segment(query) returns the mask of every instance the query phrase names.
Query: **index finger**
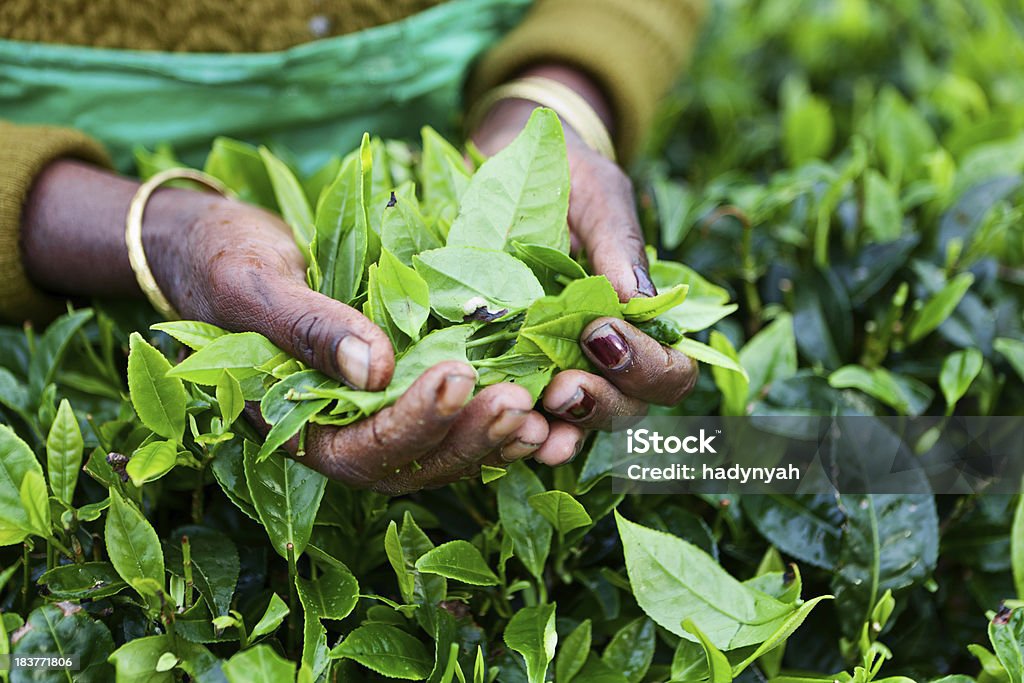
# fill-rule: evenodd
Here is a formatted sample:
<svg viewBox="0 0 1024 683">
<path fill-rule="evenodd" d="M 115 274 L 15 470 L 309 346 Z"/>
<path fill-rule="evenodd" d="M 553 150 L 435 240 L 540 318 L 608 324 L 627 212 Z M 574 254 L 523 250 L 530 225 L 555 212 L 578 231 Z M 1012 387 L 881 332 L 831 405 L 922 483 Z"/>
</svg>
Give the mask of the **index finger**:
<svg viewBox="0 0 1024 683">
<path fill-rule="evenodd" d="M 347 427 L 337 428 L 313 426 L 308 434 L 303 462 L 331 478 L 359 487 L 369 487 L 417 459 L 430 453 L 445 437 L 475 385 L 475 373 L 464 363 L 449 361 L 438 364 L 426 371 L 394 404 L 369 418 Z"/>
</svg>

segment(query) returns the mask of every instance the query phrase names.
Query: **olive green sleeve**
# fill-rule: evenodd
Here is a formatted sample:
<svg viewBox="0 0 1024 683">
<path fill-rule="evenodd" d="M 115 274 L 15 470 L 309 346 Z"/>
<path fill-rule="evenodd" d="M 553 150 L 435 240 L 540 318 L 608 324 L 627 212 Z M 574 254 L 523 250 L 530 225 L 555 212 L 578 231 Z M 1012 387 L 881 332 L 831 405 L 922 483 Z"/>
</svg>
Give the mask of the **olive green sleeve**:
<svg viewBox="0 0 1024 683">
<path fill-rule="evenodd" d="M 27 277 L 22 261 L 20 242 L 20 229 L 23 206 L 36 176 L 51 162 L 60 158 L 74 158 L 110 167 L 110 160 L 100 145 L 85 135 L 73 130 L 42 126 L 21 126 L 0 121 L 0 321 L 20 323 L 26 320 L 47 320 L 61 311 L 61 303 L 58 298 L 49 296 L 35 288 Z"/>
<path fill-rule="evenodd" d="M 655 113 L 658 102 L 678 77 L 694 45 L 699 27 L 705 13 L 705 0 L 538 0 L 523 22 L 482 59 L 471 76 L 467 91 L 470 102 L 531 64 L 551 62 L 573 65 L 585 71 L 601 85 L 612 103 L 616 119 L 616 147 L 621 157 L 627 159 L 637 150 Z"/>
</svg>

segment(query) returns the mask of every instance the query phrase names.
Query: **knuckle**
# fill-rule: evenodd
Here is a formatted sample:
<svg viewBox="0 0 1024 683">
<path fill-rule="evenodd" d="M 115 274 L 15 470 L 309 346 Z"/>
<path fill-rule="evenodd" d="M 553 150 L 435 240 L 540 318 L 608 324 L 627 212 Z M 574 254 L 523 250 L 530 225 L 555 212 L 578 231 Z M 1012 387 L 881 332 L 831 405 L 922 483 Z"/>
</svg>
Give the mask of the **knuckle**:
<svg viewBox="0 0 1024 683">
<path fill-rule="evenodd" d="M 349 449 L 346 445 L 351 437 L 346 438 L 345 430 L 317 428 L 310 431 L 307 441 L 307 452 L 304 458 L 307 463 L 326 476 L 332 479 L 360 489 L 371 488 L 379 477 L 374 476 L 364 467 L 360 465 L 361 458 L 348 457 Z"/>
<path fill-rule="evenodd" d="M 308 364 L 315 365 L 319 361 L 325 361 L 333 367 L 335 360 L 333 351 L 326 328 L 329 323 L 323 315 L 311 310 L 307 310 L 296 313 L 283 315 L 272 328 L 276 327 L 281 329 L 280 336 L 294 354 Z"/>
<path fill-rule="evenodd" d="M 674 353 L 665 347 L 667 362 L 664 377 L 670 378 L 667 384 L 666 405 L 673 405 L 681 401 L 692 392 L 696 385 L 699 375 L 699 369 L 695 361 L 685 356 Z"/>
</svg>

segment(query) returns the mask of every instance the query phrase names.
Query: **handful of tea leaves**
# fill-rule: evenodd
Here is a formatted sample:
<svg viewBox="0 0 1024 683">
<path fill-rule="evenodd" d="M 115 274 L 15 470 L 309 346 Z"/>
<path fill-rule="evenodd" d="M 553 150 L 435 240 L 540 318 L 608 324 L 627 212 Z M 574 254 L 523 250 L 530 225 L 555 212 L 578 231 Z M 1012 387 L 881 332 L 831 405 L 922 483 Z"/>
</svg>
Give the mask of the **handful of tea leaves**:
<svg viewBox="0 0 1024 683">
<path fill-rule="evenodd" d="M 742 372 L 733 359 L 684 335 L 705 329 L 736 309 L 725 292 L 682 264 L 657 259 L 651 250 L 651 275 L 661 294 L 621 303 L 606 277 L 589 275 L 584 266 L 570 256 L 568 227 L 569 169 L 561 124 L 553 111 L 538 108 L 521 134 L 509 146 L 471 172 L 461 154 L 430 128 L 424 129 L 421 155 L 400 143 L 363 137 L 360 148 L 301 183 L 286 163 L 264 148 L 257 150 L 232 140 L 217 140 L 205 168 L 243 198 L 280 212 L 292 228 L 297 243 L 307 258 L 309 287 L 359 309 L 388 334 L 398 357 L 393 379 L 383 392 L 357 391 L 308 368 L 256 333 L 231 334 L 200 322 L 168 322 L 155 326 L 196 351 L 168 374 L 199 384 L 214 385 L 222 392 L 260 401 L 264 418 L 272 427 L 258 457 L 265 458 L 310 422 L 343 426 L 366 417 L 393 403 L 427 368 L 446 360 L 466 361 L 477 370 L 477 388 L 503 382 L 518 383 L 538 398 L 557 370 L 592 369 L 579 347 L 579 335 L 592 320 L 606 316 L 624 319 L 698 360 Z M 319 197 L 313 212 L 310 196 Z"/>
</svg>

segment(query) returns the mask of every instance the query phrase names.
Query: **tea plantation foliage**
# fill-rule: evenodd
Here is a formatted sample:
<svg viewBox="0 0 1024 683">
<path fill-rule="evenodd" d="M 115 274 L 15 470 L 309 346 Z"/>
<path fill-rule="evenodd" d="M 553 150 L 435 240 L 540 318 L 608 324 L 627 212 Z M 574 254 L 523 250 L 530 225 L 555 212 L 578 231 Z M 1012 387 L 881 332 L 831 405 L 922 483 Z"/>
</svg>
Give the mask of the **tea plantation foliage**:
<svg viewBox="0 0 1024 683">
<path fill-rule="evenodd" d="M 622 496 L 611 493 L 607 437 L 598 434 L 572 464 L 552 469 L 521 463 L 440 489 L 392 499 L 333 483 L 276 449 L 311 419 L 341 425 L 376 411 L 394 399 L 329 384 L 255 336 L 239 338 L 207 325 L 158 322 L 140 307 L 100 301 L 40 329 L 0 328 L 0 654 L 76 653 L 80 671 L 12 672 L 10 680 L 143 681 L 372 681 L 617 683 L 723 681 L 1024 681 L 1024 511 L 1017 495 Z M 640 316 L 659 321 L 650 330 L 707 362 L 695 393 L 667 414 L 1022 415 L 1024 409 L 1024 11 L 1016 1 L 719 0 L 687 77 L 675 91 L 633 175 L 663 297 Z M 206 166 L 246 199 L 281 211 L 308 252 L 310 285 L 361 307 L 386 329 L 412 369 L 452 354 L 476 364 L 482 383 L 512 379 L 539 393 L 553 370 L 587 363 L 544 331 L 583 329 L 572 288 L 603 302 L 607 284 L 568 258 L 557 230 L 505 236 L 503 253 L 526 283 L 510 301 L 498 290 L 468 297 L 436 251 L 479 249 L 460 212 L 500 210 L 472 198 L 473 177 L 512 173 L 497 158 L 470 177 L 458 152 L 429 129 L 417 145 L 370 140 L 309 178 L 295 177 L 285 155 L 218 140 Z M 258 400 L 276 417 L 269 446 L 240 417 L 245 399 Z M 543 111 L 534 118 L 532 161 L 561 134 Z M 168 149 L 139 155 L 143 175 L 176 163 Z M 561 171 L 537 181 L 530 163 L 518 182 L 565 189 Z M 563 206 L 556 197 L 525 224 L 548 226 Z M 638 316 L 610 298 L 596 315 Z M 328 230 L 328 216 L 346 211 L 343 232 Z M 337 255 L 357 256 L 358 266 L 337 267 Z"/>
</svg>

